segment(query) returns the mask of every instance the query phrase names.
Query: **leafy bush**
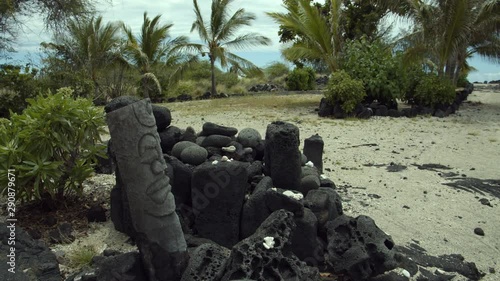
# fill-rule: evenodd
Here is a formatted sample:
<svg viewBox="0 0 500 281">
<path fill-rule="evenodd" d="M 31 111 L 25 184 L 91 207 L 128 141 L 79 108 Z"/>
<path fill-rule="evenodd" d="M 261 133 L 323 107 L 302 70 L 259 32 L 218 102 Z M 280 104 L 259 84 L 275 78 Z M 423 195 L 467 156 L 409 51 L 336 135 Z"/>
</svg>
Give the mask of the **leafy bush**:
<svg viewBox="0 0 500 281">
<path fill-rule="evenodd" d="M 460 74 L 458 77 L 457 83 L 457 87 L 465 88 L 466 87 L 470 84 L 469 80 L 467 78 L 468 76 L 465 72 L 464 74 Z"/>
<path fill-rule="evenodd" d="M 434 107 L 440 105 L 448 105 L 452 103 L 456 97 L 455 88 L 449 80 L 440 78 L 436 75 L 431 73 L 423 76 L 418 84 L 415 89 L 414 102 L 419 105 Z"/>
<path fill-rule="evenodd" d="M 415 97 L 416 89 L 420 82 L 426 74 L 423 69 L 422 65 L 416 64 L 415 65 L 411 65 L 406 68 L 405 71 L 407 79 L 406 80 L 406 89 L 404 95 L 401 97 L 402 101 L 406 102 L 409 104 L 415 104 Z"/>
<path fill-rule="evenodd" d="M 172 90 L 172 91 L 169 92 L 169 96 L 176 97 L 185 94 L 190 96 L 194 96 L 197 87 L 195 82 L 191 80 L 185 80 L 187 81 L 182 80 L 184 81 L 179 81 Z"/>
<path fill-rule="evenodd" d="M 9 109 L 16 113 L 20 113 L 28 105 L 26 99 L 36 96 L 39 92 L 40 88 L 35 78 L 38 72 L 36 69 L 31 69 L 28 67 L 22 68 L 21 66 L 7 65 L 0 65 L 0 117 L 9 117 Z"/>
<path fill-rule="evenodd" d="M 343 71 L 338 71 L 332 74 L 329 80 L 325 96 L 330 103 L 333 104 L 340 103 L 343 110 L 347 113 L 351 113 L 354 109 L 364 98 L 366 94 L 364 90 L 363 83 L 359 80 L 351 78 L 349 74 L 342 70 Z"/>
<path fill-rule="evenodd" d="M 315 85 L 315 73 L 313 69 L 308 67 L 303 68 L 296 68 L 288 75 L 287 80 L 287 86 L 289 90 L 310 90 L 314 89 Z"/>
<path fill-rule="evenodd" d="M 0 123 L 0 193 L 4 195 L 7 191 L 7 169 L 16 169 L 16 196 L 23 202 L 40 199 L 48 193 L 52 199 L 56 198 L 60 199 L 66 195 L 76 192 L 80 194 L 82 190 L 81 183 L 93 173 L 93 168 L 97 156 L 105 157 L 105 146 L 101 144 L 100 135 L 103 131 L 104 121 L 104 114 L 102 110 L 94 106 L 91 100 L 80 98 L 71 98 L 73 91 L 68 88 L 62 88 L 55 94 L 50 94 L 46 97 L 39 96 L 35 99 L 28 99 L 29 105 L 21 115 L 13 114 L 10 121 L 5 120 Z"/>
<path fill-rule="evenodd" d="M 183 79 L 188 80 L 192 80 L 197 81 L 205 79 L 211 79 L 211 69 L 210 62 L 205 60 L 192 65 L 183 75 Z M 217 67 L 216 70 L 216 74 L 220 72 L 220 71 Z"/>
<path fill-rule="evenodd" d="M 379 102 L 388 104 L 402 97 L 406 89 L 406 80 L 402 65 L 402 56 L 398 55 L 393 55 L 391 49 L 380 41 L 370 42 L 363 38 L 348 42 L 346 45 L 345 55 L 342 64 L 342 68 L 349 73 L 351 77 L 362 81 L 367 95 L 366 100 L 370 102 L 377 99 Z"/>
<path fill-rule="evenodd" d="M 272 80 L 286 75 L 289 74 L 290 70 L 288 66 L 284 63 L 280 62 L 273 62 L 265 68 L 264 72 L 268 80 Z"/>
<path fill-rule="evenodd" d="M 238 75 L 235 73 L 227 72 L 225 73 L 220 73 L 217 75 L 216 76 L 216 83 L 224 85 L 226 88 L 230 88 L 233 87 L 238 84 L 239 80 Z"/>
</svg>

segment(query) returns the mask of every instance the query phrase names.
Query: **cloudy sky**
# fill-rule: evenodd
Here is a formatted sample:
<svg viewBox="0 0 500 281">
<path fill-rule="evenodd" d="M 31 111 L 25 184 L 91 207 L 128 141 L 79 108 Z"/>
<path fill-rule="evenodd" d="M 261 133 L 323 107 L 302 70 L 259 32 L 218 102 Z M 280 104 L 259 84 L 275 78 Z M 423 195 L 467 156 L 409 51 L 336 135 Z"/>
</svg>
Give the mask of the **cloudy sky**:
<svg viewBox="0 0 500 281">
<path fill-rule="evenodd" d="M 98 8 L 106 21 L 122 21 L 131 27 L 133 31 L 139 31 L 143 20 L 143 13 L 147 12 L 151 18 L 161 13 L 163 23 L 174 23 L 171 32 L 172 36 L 186 35 L 190 37 L 191 41 L 198 41 L 198 36 L 196 32 L 190 33 L 191 24 L 194 20 L 193 4 L 191 0 L 106 0 Z M 233 11 L 241 7 L 247 11 L 255 14 L 257 18 L 252 26 L 246 28 L 241 32 L 257 32 L 270 38 L 272 42 L 271 46 L 254 47 L 250 50 L 236 53 L 252 61 L 259 66 L 264 66 L 273 61 L 281 61 L 280 50 L 281 46 L 278 36 L 278 25 L 271 20 L 264 12 L 284 11 L 281 0 L 235 0 L 232 6 Z M 7 61 L 0 59 L 0 63 L 6 62 L 24 64 L 28 62 L 36 63 L 39 59 L 39 46 L 40 42 L 51 40 L 50 33 L 43 29 L 41 19 L 35 16 L 25 21 L 24 33 L 20 38 L 16 53 L 11 60 Z M 480 58 L 473 58 L 469 63 L 479 70 L 470 74 L 469 80 L 473 81 L 494 80 L 500 79 L 500 66 L 488 62 Z M 198 0 L 202 12 L 208 16 L 210 12 L 210 0 Z"/>
</svg>

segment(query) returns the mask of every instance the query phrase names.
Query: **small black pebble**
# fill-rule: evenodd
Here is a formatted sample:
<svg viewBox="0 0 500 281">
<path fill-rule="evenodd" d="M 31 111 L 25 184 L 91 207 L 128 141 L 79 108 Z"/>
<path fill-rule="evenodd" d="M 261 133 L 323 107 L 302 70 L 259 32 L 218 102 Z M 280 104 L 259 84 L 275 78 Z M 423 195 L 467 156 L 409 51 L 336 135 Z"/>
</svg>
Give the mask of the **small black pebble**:
<svg viewBox="0 0 500 281">
<path fill-rule="evenodd" d="M 426 194 L 429 192 L 425 191 L 422 193 Z"/>
<path fill-rule="evenodd" d="M 475 234 L 480 236 L 484 236 L 485 234 L 484 232 L 481 228 L 477 227 L 479 228 L 475 228 L 474 231 Z"/>
<path fill-rule="evenodd" d="M 489 273 L 494 274 L 496 273 L 495 269 L 492 267 L 489 268 Z"/>
<path fill-rule="evenodd" d="M 402 207 L 405 209 L 410 209 L 410 207 L 405 205 Z"/>
<path fill-rule="evenodd" d="M 408 178 L 407 177 L 403 177 L 403 180 L 407 180 Z"/>
<path fill-rule="evenodd" d="M 474 168 L 469 169 L 472 171 L 477 170 Z"/>
<path fill-rule="evenodd" d="M 479 200 L 482 205 L 484 205 L 488 206 L 493 207 L 488 199 L 484 198 L 483 198 Z"/>
<path fill-rule="evenodd" d="M 468 177 L 464 174 L 460 175 L 463 177 Z"/>
</svg>

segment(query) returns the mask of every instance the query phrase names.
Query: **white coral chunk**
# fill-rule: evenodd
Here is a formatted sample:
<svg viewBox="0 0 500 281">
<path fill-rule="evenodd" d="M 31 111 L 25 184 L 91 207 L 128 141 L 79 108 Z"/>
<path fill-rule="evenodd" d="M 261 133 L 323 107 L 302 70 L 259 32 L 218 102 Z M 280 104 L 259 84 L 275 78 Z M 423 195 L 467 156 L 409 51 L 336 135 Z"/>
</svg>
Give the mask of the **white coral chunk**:
<svg viewBox="0 0 500 281">
<path fill-rule="evenodd" d="M 217 159 L 216 161 L 215 159 L 212 163 L 213 165 L 217 165 L 218 163 Z"/>
<path fill-rule="evenodd" d="M 320 178 L 323 180 L 329 179 L 328 176 L 327 176 L 323 174 L 319 176 L 321 177 Z"/>
<path fill-rule="evenodd" d="M 308 161 L 305 165 L 309 167 L 314 167 L 314 163 L 312 161 Z"/>
<path fill-rule="evenodd" d="M 401 271 L 402 275 L 403 275 L 408 278 L 412 277 L 411 276 L 411 274 L 405 269 L 404 269 Z"/>
<path fill-rule="evenodd" d="M 226 152 L 234 153 L 236 151 L 236 147 L 232 145 L 227 147 L 222 147 L 222 150 Z"/>
<path fill-rule="evenodd" d="M 303 194 L 299 193 L 295 193 L 292 191 L 288 190 L 282 193 L 284 194 L 284 195 L 294 199 L 296 200 L 300 200 L 304 198 Z"/>
<path fill-rule="evenodd" d="M 274 238 L 275 237 L 265 237 L 264 240 L 263 245 L 266 249 L 270 249 L 274 248 L 275 243 Z"/>
<path fill-rule="evenodd" d="M 221 161 L 221 162 L 225 162 L 229 161 L 229 158 L 226 156 L 222 156 Z"/>
</svg>

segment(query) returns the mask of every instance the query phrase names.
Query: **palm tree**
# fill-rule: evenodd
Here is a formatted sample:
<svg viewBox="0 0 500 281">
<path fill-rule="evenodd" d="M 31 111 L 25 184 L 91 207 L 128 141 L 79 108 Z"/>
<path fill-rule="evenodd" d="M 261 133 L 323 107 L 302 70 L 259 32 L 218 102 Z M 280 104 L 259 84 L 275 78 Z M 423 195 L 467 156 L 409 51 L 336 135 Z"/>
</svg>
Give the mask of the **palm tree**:
<svg viewBox="0 0 500 281">
<path fill-rule="evenodd" d="M 293 0 L 286 1 L 284 6 L 287 10 L 287 13 L 266 13 L 278 23 L 284 27 L 293 31 L 302 36 L 302 40 L 296 42 L 291 46 L 282 51 L 285 58 L 291 61 L 296 61 L 301 59 L 312 60 L 321 60 L 326 63 L 330 71 L 335 72 L 339 67 L 339 56 L 342 49 L 343 42 L 341 28 L 342 12 L 341 8 L 342 0 L 330 0 L 330 8 L 329 17 L 324 16 L 316 6 L 312 5 L 310 0 Z"/>
<path fill-rule="evenodd" d="M 127 37 L 126 52 L 132 65 L 136 66 L 142 74 L 151 72 L 151 67 L 155 65 L 162 64 L 168 66 L 176 65 L 181 62 L 184 57 L 182 50 L 190 47 L 188 37 L 182 36 L 172 38 L 170 34 L 170 30 L 173 24 L 160 24 L 161 15 L 158 15 L 151 20 L 145 11 L 143 15 L 144 19 L 140 35 L 135 37 L 130 28 L 124 24 L 121 25 Z"/>
<path fill-rule="evenodd" d="M 271 43 L 270 39 L 255 33 L 249 33 L 242 35 L 234 35 L 238 30 L 245 26 L 250 26 L 252 21 L 256 19 L 255 15 L 247 12 L 241 8 L 236 11 L 231 17 L 228 13 L 228 6 L 235 0 L 212 0 L 210 22 L 205 22 L 198 5 L 197 0 L 193 0 L 196 19 L 192 25 L 191 32 L 197 30 L 200 38 L 204 43 L 204 45 L 200 44 L 198 46 L 202 56 L 208 55 L 210 61 L 211 71 L 211 82 L 212 80 L 211 91 L 213 95 L 217 94 L 216 90 L 215 71 L 215 63 L 219 62 L 221 67 L 225 68 L 229 65 L 237 66 L 239 69 L 252 70 L 259 69 L 253 63 L 235 54 L 227 51 L 232 48 L 240 50 L 250 46 L 267 45 Z"/>
<path fill-rule="evenodd" d="M 71 20 L 68 25 L 67 34 L 61 38 L 61 51 L 63 55 L 76 71 L 82 70 L 94 83 L 95 99 L 99 94 L 98 74 L 100 70 L 118 61 L 120 56 L 119 53 L 119 44 L 120 40 L 118 36 L 119 25 L 115 23 L 108 23 L 104 24 L 100 15 L 98 18 L 93 17 L 87 20 L 79 21 L 75 20 Z"/>
<path fill-rule="evenodd" d="M 389 1 L 375 0 L 399 13 L 415 22 L 415 29 L 406 39 L 412 43 L 408 51 L 409 54 L 418 54 L 421 59 L 428 59 L 432 61 L 439 76 L 447 78 L 456 83 L 463 70 L 468 68 L 467 59 L 476 54 L 496 62 L 500 62 L 500 0 L 435 0 L 431 1 L 413 0 L 405 0 Z"/>
</svg>

